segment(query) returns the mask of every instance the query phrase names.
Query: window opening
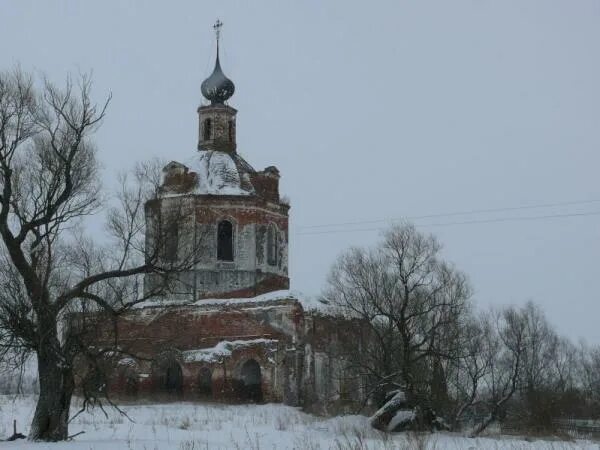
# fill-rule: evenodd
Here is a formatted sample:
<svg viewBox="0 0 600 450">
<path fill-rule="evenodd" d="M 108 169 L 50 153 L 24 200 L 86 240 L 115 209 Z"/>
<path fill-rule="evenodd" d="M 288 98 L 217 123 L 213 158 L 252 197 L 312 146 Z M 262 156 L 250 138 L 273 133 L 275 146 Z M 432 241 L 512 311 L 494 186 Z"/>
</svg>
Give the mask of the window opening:
<svg viewBox="0 0 600 450">
<path fill-rule="evenodd" d="M 206 118 L 204 122 L 203 133 L 203 139 L 206 140 L 210 140 L 211 136 L 211 134 L 212 122 L 210 118 Z"/>
<path fill-rule="evenodd" d="M 269 265 L 273 266 L 277 266 L 278 244 L 278 238 L 277 227 L 273 224 L 269 224 L 267 234 L 267 261 Z"/>
<path fill-rule="evenodd" d="M 233 121 L 229 121 L 228 126 L 229 143 L 234 141 L 234 128 Z"/>
<path fill-rule="evenodd" d="M 233 226 L 231 222 L 225 220 L 218 224 L 217 236 L 218 240 L 217 245 L 217 259 L 223 261 L 233 261 Z"/>
<path fill-rule="evenodd" d="M 177 260 L 178 240 L 178 224 L 174 221 L 172 221 L 166 225 L 166 231 L 164 234 L 164 257 L 166 261 L 173 262 Z"/>
</svg>

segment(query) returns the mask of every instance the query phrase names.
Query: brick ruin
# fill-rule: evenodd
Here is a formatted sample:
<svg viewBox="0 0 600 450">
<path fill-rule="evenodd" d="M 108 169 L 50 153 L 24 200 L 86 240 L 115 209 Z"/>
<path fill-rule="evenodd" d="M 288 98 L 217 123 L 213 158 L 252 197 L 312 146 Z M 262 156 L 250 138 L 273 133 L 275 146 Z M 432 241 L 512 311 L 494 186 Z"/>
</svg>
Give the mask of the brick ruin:
<svg viewBox="0 0 600 450">
<path fill-rule="evenodd" d="M 174 161 L 164 166 L 162 183 L 156 196 L 145 205 L 147 230 L 166 226 L 167 241 L 161 250 L 163 259 L 177 260 L 184 249 L 194 246 L 201 256 L 191 269 L 181 274 L 167 298 L 146 302 L 119 318 L 116 324 L 120 346 L 134 356 L 123 356 L 117 362 L 107 386 L 111 394 L 136 398 L 159 395 L 191 400 L 280 402 L 322 410 L 333 404 L 358 402 L 362 399 L 361 382 L 346 370 L 343 358 L 344 348 L 361 346 L 344 335 L 357 324 L 329 315 L 321 304 L 288 290 L 289 204 L 281 199 L 279 192 L 279 171 L 273 165 L 257 172 L 237 151 L 236 132 L 236 110 L 225 103 L 234 91 L 233 83 L 221 72 L 217 46 L 217 59 L 213 73 L 202 85 L 202 93 L 210 103 L 199 107 L 198 151 L 188 166 Z M 149 290 L 157 280 L 147 274 L 144 287 Z M 152 233 L 148 233 L 146 246 L 155 246 Z M 169 216 L 177 216 L 176 224 L 168 221 Z"/>
</svg>

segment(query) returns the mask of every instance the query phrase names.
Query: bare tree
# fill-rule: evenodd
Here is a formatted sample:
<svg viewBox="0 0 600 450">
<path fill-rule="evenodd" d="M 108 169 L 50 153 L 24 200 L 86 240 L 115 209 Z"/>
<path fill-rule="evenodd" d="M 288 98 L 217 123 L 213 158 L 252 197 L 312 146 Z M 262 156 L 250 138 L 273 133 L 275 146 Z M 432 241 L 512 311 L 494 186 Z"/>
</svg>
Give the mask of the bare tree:
<svg viewBox="0 0 600 450">
<path fill-rule="evenodd" d="M 472 435 L 478 435 L 492 423 L 501 419 L 505 406 L 519 388 L 520 376 L 522 371 L 527 335 L 527 321 L 524 313 L 512 306 L 494 314 L 494 327 L 488 329 L 488 332 L 482 335 L 482 345 L 483 357 L 488 365 L 488 373 L 483 379 L 481 398 L 478 402 L 484 405 L 487 411 L 487 415 L 473 430 Z"/>
<path fill-rule="evenodd" d="M 588 346 L 582 343 L 579 353 L 580 365 L 580 372 L 579 376 L 581 380 L 581 387 L 586 396 L 591 412 L 592 417 L 596 419 L 600 416 L 600 346 Z"/>
<path fill-rule="evenodd" d="M 516 420 L 520 423 L 526 424 L 531 428 L 548 430 L 552 429 L 552 421 L 559 413 L 556 408 L 559 392 L 557 368 L 559 344 L 559 337 L 546 319 L 544 314 L 539 306 L 530 301 L 521 308 L 520 313 L 525 323 L 526 329 L 526 337 L 521 367 L 519 398 L 524 405 L 516 415 Z"/>
<path fill-rule="evenodd" d="M 29 436 L 33 440 L 59 441 L 67 439 L 70 402 L 75 386 L 75 363 L 78 358 L 97 361 L 116 348 L 93 349 L 85 338 L 90 321 L 113 317 L 147 298 L 164 294 L 179 271 L 191 266 L 193 256 L 166 261 L 161 256 L 161 226 L 152 231 L 156 245 L 146 246 L 144 211 L 146 201 L 154 194 L 149 167 L 141 168 L 133 177 L 123 178 L 116 199 L 108 209 L 106 241 L 84 234 L 84 219 L 100 212 L 107 202 L 100 188 L 96 151 L 91 139 L 105 115 L 110 98 L 99 107 L 91 101 L 91 78 L 83 74 L 75 84 L 69 79 L 63 89 L 47 81 L 38 86 L 32 77 L 17 69 L 9 73 L 0 73 L 0 235 L 2 244 L 0 254 L 0 357 L 16 359 L 17 364 L 24 354 L 34 353 L 37 359 L 40 393 Z M 158 274 L 163 282 L 144 290 L 142 277 L 148 273 Z"/>
<path fill-rule="evenodd" d="M 481 403 L 483 385 L 486 379 L 490 374 L 495 358 L 496 341 L 493 337 L 494 329 L 490 314 L 482 314 L 478 317 L 472 317 L 466 321 L 459 334 L 461 351 L 453 358 L 449 359 L 448 379 L 450 394 L 453 399 L 453 407 L 449 412 L 452 428 L 456 430 L 460 428 L 460 423 L 466 413 L 471 411 Z"/>
<path fill-rule="evenodd" d="M 369 382 L 368 393 L 378 400 L 395 387 L 403 389 L 409 401 L 416 405 L 428 402 L 432 392 L 431 373 L 443 370 L 442 360 L 454 351 L 445 336 L 450 335 L 468 311 L 471 291 L 465 275 L 439 258 L 441 246 L 435 237 L 418 232 L 413 225 L 405 224 L 392 227 L 386 232 L 382 242 L 373 249 L 354 248 L 342 255 L 331 270 L 325 297 L 345 314 L 360 318 L 370 325 L 372 339 L 362 347 L 360 352 L 350 356 L 355 366 Z"/>
<path fill-rule="evenodd" d="M 471 434 L 479 434 L 494 422 L 502 422 L 527 431 L 546 432 L 555 429 L 557 419 L 566 418 L 585 417 L 587 403 L 584 398 L 586 374 L 594 374 L 593 351 L 584 347 L 578 351 L 568 339 L 560 338 L 546 319 L 541 308 L 531 301 L 520 307 L 509 307 L 484 313 L 468 321 L 459 334 L 462 350 L 449 360 L 448 379 L 452 408 L 449 413 L 454 429 L 460 429 L 464 418 L 475 425 Z M 589 386 L 587 399 L 593 398 L 594 388 Z"/>
</svg>

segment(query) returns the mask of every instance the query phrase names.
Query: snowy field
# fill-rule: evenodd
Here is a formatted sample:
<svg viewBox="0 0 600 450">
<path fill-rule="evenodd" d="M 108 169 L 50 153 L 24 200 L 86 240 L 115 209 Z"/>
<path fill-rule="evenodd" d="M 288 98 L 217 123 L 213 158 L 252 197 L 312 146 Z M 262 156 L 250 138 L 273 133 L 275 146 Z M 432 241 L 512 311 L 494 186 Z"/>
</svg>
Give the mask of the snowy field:
<svg viewBox="0 0 600 450">
<path fill-rule="evenodd" d="M 588 441 L 531 441 L 509 437 L 490 437 L 471 439 L 448 433 L 416 435 L 395 434 L 387 435 L 370 429 L 367 418 L 360 416 L 345 416 L 334 418 L 321 418 L 306 414 L 294 408 L 281 405 L 231 405 L 180 403 L 164 404 L 128 405 L 122 406 L 132 421 L 113 410 L 107 410 L 107 417 L 99 409 L 90 414 L 85 413 L 74 419 L 70 427 L 70 434 L 86 431 L 70 442 L 53 444 L 32 443 L 22 440 L 14 442 L 0 442 L 0 448 L 31 450 L 53 449 L 92 450 L 109 449 L 168 450 L 237 449 L 241 450 L 278 449 L 340 450 L 349 449 L 455 450 L 504 449 L 534 450 L 600 449 L 599 444 Z M 12 419 L 17 418 L 19 431 L 26 433 L 35 405 L 35 399 L 31 397 L 0 397 L 0 440 L 12 434 Z"/>
</svg>

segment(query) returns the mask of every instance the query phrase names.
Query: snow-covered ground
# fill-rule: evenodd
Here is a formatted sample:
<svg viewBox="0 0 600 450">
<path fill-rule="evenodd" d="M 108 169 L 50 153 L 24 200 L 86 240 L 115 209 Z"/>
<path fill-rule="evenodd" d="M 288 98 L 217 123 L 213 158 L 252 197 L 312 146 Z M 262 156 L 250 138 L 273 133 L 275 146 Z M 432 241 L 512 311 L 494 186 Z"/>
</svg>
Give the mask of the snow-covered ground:
<svg viewBox="0 0 600 450">
<path fill-rule="evenodd" d="M 125 449 L 153 450 L 258 449 L 361 450 L 365 449 L 440 450 L 496 450 L 503 449 L 534 450 L 600 449 L 597 443 L 586 441 L 530 441 L 508 437 L 490 437 L 471 439 L 448 433 L 417 435 L 394 434 L 388 435 L 373 430 L 369 427 L 367 418 L 360 416 L 345 416 L 334 418 L 321 418 L 306 414 L 294 408 L 276 404 L 258 405 L 229 405 L 186 403 L 128 405 L 122 406 L 132 421 L 113 410 L 107 410 L 107 417 L 99 409 L 90 414 L 84 413 L 75 418 L 70 427 L 70 434 L 86 431 L 70 442 L 53 444 L 33 443 L 22 440 L 14 442 L 0 442 L 0 448 L 29 450 L 58 449 L 76 450 Z M 0 440 L 12 434 L 12 420 L 17 418 L 19 431 L 26 433 L 35 405 L 35 397 L 16 397 L 0 396 Z"/>
</svg>

